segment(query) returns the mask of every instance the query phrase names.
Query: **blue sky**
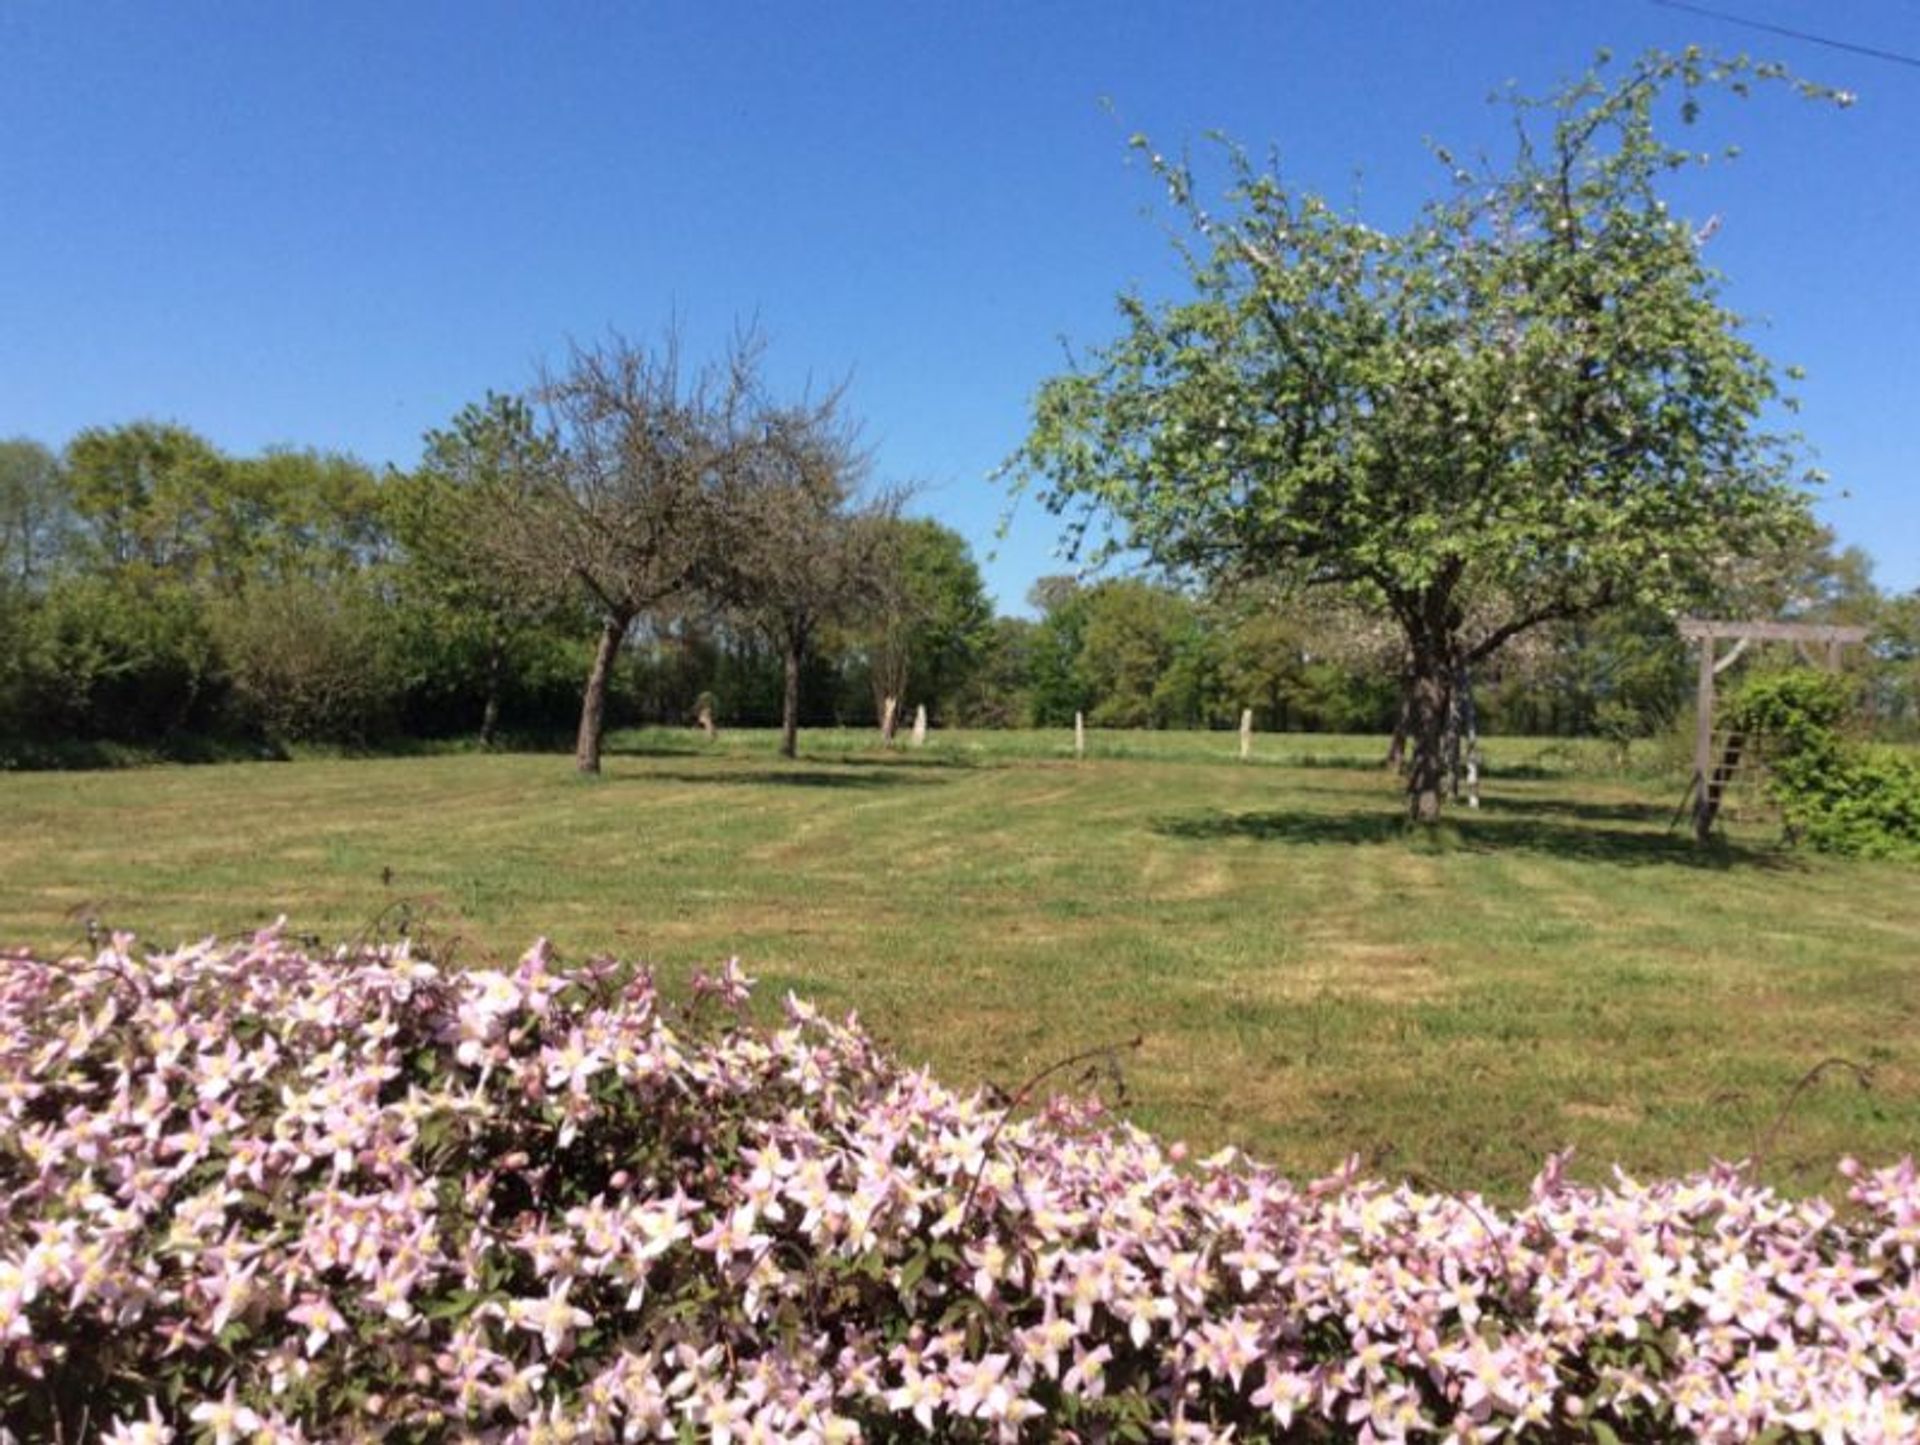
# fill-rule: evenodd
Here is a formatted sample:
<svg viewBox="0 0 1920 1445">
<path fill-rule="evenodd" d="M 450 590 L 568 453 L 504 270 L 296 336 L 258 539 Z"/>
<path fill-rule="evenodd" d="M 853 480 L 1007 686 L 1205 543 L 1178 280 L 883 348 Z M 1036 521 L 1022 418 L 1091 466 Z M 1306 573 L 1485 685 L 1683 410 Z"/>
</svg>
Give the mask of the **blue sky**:
<svg viewBox="0 0 1920 1445">
<path fill-rule="evenodd" d="M 1920 229 L 1920 69 L 1814 47 L 1639 0 L 1025 4 L 123 4 L 0 0 L 0 432 L 61 444 L 79 427 L 150 416 L 181 421 L 237 453 L 280 443 L 342 448 L 377 464 L 411 465 L 423 432 L 487 390 L 522 387 L 539 361 L 612 328 L 646 341 L 676 316 L 691 351 L 715 349 L 740 320 L 759 318 L 777 380 L 791 388 L 846 379 L 883 477 L 921 485 L 917 507 L 968 535 L 1003 609 L 1016 609 L 1033 577 L 1057 569 L 1054 523 L 1028 501 L 996 542 L 1007 499 L 986 478 L 1020 440 L 1034 387 L 1063 365 L 1062 338 L 1084 346 L 1114 335 L 1117 291 L 1179 294 L 1155 189 L 1124 146 L 1136 130 L 1173 149 L 1217 129 L 1282 155 L 1288 175 L 1390 225 L 1410 213 L 1436 180 L 1423 140 L 1498 150 L 1503 121 L 1484 98 L 1509 79 L 1544 92 L 1606 45 L 1619 52 L 1696 42 L 1778 58 L 1861 98 L 1844 114 L 1769 95 L 1709 118 L 1708 138 L 1740 141 L 1745 157 L 1687 182 L 1685 209 L 1722 218 L 1710 252 L 1773 358 L 1807 367 L 1800 424 L 1832 478 L 1820 514 L 1874 557 L 1884 587 L 1920 586 L 1919 296 L 1909 264 Z M 1727 0 L 1747 17 L 1920 56 L 1920 6 L 1881 0 Z"/>
</svg>

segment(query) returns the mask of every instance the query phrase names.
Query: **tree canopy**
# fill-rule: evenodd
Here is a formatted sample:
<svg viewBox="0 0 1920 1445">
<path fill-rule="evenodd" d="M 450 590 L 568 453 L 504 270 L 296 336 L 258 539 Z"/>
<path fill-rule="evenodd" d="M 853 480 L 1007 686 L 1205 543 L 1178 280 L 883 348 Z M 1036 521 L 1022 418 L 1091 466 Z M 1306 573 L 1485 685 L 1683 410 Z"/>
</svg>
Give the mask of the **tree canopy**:
<svg viewBox="0 0 1920 1445">
<path fill-rule="evenodd" d="M 40 582 L 61 554 L 70 522 L 70 504 L 59 461 L 46 446 L 25 437 L 0 441 L 0 589 L 12 585 L 30 587 Z"/>
<path fill-rule="evenodd" d="M 1663 137 L 1670 110 L 1690 123 L 1703 90 L 1781 78 L 1778 69 L 1688 52 L 1647 55 L 1616 77 L 1603 65 L 1544 101 L 1513 99 L 1515 148 L 1504 165 L 1460 163 L 1441 149 L 1447 184 L 1404 230 L 1383 232 L 1227 146 L 1225 196 L 1210 206 L 1190 166 L 1142 148 L 1192 234 L 1182 247 L 1192 296 L 1164 304 L 1124 295 L 1121 336 L 1040 390 L 1030 435 L 1010 466 L 1018 485 L 1038 481 L 1047 506 L 1070 517 L 1076 544 L 1097 520 L 1113 528 L 1113 542 L 1173 570 L 1337 586 L 1393 619 L 1407 643 L 1415 752 L 1409 782 L 1414 817 L 1438 815 L 1442 734 L 1459 674 L 1529 628 L 1627 603 L 1669 608 L 1701 590 L 1723 560 L 1807 525 L 1794 442 L 1770 429 L 1780 392 L 1773 366 L 1748 338 L 1705 257 L 1707 235 L 1668 210 L 1662 184 L 1700 154 Z"/>
<path fill-rule="evenodd" d="M 887 723 L 887 702 L 925 704 L 938 720 L 949 717 L 987 639 L 994 617 L 979 570 L 963 537 L 932 519 L 898 517 L 878 522 L 875 586 L 853 637 L 865 653 L 876 712 Z"/>
<path fill-rule="evenodd" d="M 555 437 L 539 428 L 532 406 L 523 398 L 489 392 L 483 401 L 462 407 L 448 425 L 426 433 L 423 458 L 413 474 L 397 479 L 389 508 L 390 525 L 409 556 L 399 580 L 411 616 L 427 619 L 437 637 L 430 654 L 443 670 L 450 656 L 470 657 L 482 700 L 479 736 L 484 747 L 496 741 L 509 656 L 524 638 L 566 608 L 573 580 L 550 566 L 527 567 L 520 534 L 539 498 L 542 480 L 553 477 L 558 461 Z M 499 565 L 503 547 L 519 565 Z"/>
</svg>

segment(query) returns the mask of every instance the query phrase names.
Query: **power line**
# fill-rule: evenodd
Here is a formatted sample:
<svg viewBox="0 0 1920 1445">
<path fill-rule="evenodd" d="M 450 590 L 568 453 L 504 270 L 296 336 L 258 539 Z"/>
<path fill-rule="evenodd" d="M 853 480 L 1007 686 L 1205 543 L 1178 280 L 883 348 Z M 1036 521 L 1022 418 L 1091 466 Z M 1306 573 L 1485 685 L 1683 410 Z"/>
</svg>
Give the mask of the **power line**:
<svg viewBox="0 0 1920 1445">
<path fill-rule="evenodd" d="M 1797 29 L 1769 23 L 1691 3 L 1686 0 L 1651 0 L 1655 5 L 1688 12 L 1742 26 L 1839 50 L 1885 60 L 1920 69 L 1920 57 L 1839 40 Z"/>
</svg>

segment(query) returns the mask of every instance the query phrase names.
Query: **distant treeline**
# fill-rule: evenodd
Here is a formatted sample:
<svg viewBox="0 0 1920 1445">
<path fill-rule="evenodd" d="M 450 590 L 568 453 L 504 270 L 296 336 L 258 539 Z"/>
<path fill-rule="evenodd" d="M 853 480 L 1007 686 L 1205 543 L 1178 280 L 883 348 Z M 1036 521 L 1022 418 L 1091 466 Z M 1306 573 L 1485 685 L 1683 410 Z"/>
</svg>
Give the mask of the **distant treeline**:
<svg viewBox="0 0 1920 1445">
<path fill-rule="evenodd" d="M 142 422 L 82 432 L 57 453 L 30 439 L 0 443 L 0 765 L 81 759 L 102 743 L 176 754 L 319 743 L 372 747 L 465 736 L 542 741 L 572 735 L 600 621 L 579 600 L 550 602 L 504 631 L 447 576 L 432 466 L 381 473 L 341 453 L 291 449 L 233 458 L 182 426 Z M 887 695 L 947 726 L 1068 726 L 1079 711 L 1096 727 L 1232 727 L 1246 707 L 1262 729 L 1388 732 L 1400 703 L 1400 662 L 1392 633 L 1335 598 L 1265 587 L 1198 593 L 1143 579 L 1042 579 L 1028 599 L 1035 617 L 995 616 L 964 538 L 931 520 L 892 518 L 900 577 L 870 614 L 838 622 L 815 640 L 801 675 L 801 720 L 809 725 L 875 726 Z M 1693 665 L 1667 618 L 1618 614 L 1593 624 L 1544 630 L 1475 683 L 1483 731 L 1633 737 L 1667 726 L 1689 697 Z M 783 655 L 760 631 L 723 610 L 695 607 L 644 618 L 621 653 L 608 694 L 610 724 L 691 724 L 705 704 L 722 726 L 771 726 L 782 716 Z M 1728 598 L 1728 605 L 1869 623 L 1876 642 L 1853 662 L 1881 726 L 1911 732 L 1920 713 L 1920 598 L 1882 596 L 1862 556 L 1821 541 Z"/>
</svg>

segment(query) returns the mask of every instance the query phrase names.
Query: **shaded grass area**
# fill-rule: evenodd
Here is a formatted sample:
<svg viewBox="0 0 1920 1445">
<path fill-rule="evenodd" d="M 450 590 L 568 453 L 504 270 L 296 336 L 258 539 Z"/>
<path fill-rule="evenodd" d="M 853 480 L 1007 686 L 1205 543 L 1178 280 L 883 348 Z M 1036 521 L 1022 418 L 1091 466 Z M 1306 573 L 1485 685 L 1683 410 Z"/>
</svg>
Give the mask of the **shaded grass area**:
<svg viewBox="0 0 1920 1445">
<path fill-rule="evenodd" d="M 949 1083 L 1014 1085 L 1059 1057 L 1111 1039 L 1144 1039 L 1124 1060 L 1133 1117 L 1206 1148 L 1233 1142 L 1305 1174 L 1355 1153 L 1442 1184 L 1517 1193 L 1548 1151 L 1575 1146 L 1578 1172 L 1679 1170 L 1764 1149 L 1767 1174 L 1792 1189 L 1828 1188 L 1841 1152 L 1880 1159 L 1911 1148 L 1920 1127 L 1920 881 L 1897 865 L 1838 862 L 1781 851 L 1759 826 L 1703 852 L 1666 830 L 1678 788 L 1608 776 L 1564 746 L 1494 739 L 1483 810 L 1455 812 L 1436 834 L 1408 834 L 1376 739 L 1264 738 L 1245 767 L 1230 734 L 1096 735 L 1082 763 L 1063 734 L 942 735 L 924 751 L 875 752 L 871 734 L 806 734 L 799 763 L 778 761 L 768 734 L 731 732 L 710 747 L 681 732 L 618 736 L 603 780 L 576 779 L 563 756 L 475 755 L 0 777 L 0 939 L 70 947 L 90 916 L 165 943 L 191 933 L 245 929 L 285 912 L 297 930 L 340 939 L 382 914 L 421 913 L 467 959 L 511 954 L 545 931 L 572 957 L 605 950 L 681 968 L 738 953 L 772 998 L 787 987 L 861 1017 L 910 1060 L 930 1062 Z M 1797 1080 L 1832 1054 L 1873 1067 L 1870 1091 L 1835 1070 L 1808 1087 L 1777 1132 L 1774 1121 Z"/>
</svg>

